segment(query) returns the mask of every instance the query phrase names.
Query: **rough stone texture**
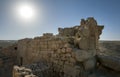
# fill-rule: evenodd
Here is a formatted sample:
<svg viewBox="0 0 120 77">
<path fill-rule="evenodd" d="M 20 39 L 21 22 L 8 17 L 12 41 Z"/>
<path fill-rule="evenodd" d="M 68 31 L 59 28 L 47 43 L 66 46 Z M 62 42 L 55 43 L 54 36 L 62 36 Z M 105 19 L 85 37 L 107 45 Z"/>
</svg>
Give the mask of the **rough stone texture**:
<svg viewBox="0 0 120 77">
<path fill-rule="evenodd" d="M 31 69 L 33 74 L 37 75 L 39 77 L 50 77 L 50 75 L 52 71 L 50 69 L 50 64 L 46 63 L 48 62 L 43 61 L 39 61 L 39 62 L 26 65 L 24 67 Z"/>
<path fill-rule="evenodd" d="M 70 28 L 60 28 L 58 29 L 59 33 L 58 35 L 54 35 L 51 33 L 46 33 L 39 37 L 36 37 L 33 39 L 26 38 L 26 39 L 19 40 L 17 44 L 17 60 L 19 65 L 23 64 L 24 65 L 29 64 L 43 60 L 50 64 L 50 65 L 53 75 L 52 77 L 57 74 L 61 77 L 77 77 L 79 76 L 84 77 L 86 76 L 95 69 L 96 61 L 96 57 L 95 59 L 96 52 L 98 49 L 98 43 L 99 37 L 102 32 L 102 30 L 104 26 L 99 26 L 96 21 L 93 17 L 89 17 L 87 20 L 82 19 L 79 26 L 75 26 Z"/>
<path fill-rule="evenodd" d="M 120 64 L 120 42 L 118 41 L 100 41 L 99 45 L 100 43 L 100 50 L 101 51 L 97 52 L 97 57 L 100 64 L 102 66 L 113 70 L 119 72 L 120 70 L 119 71 L 120 67 L 119 68 Z"/>
<path fill-rule="evenodd" d="M 102 32 L 103 26 L 97 25 L 97 23 L 95 19 L 91 17 L 87 18 L 89 19 L 81 19 L 80 25 L 68 28 L 60 28 L 58 29 L 59 33 L 58 35 L 54 35 L 51 33 L 44 33 L 43 36 L 33 38 L 33 39 L 28 38 L 22 39 L 17 42 L 12 46 L 6 47 L 8 48 L 0 47 L 0 77 L 11 77 L 11 72 L 13 65 L 22 65 L 21 67 L 15 66 L 13 69 L 13 77 L 22 77 L 20 76 L 27 77 L 37 77 L 35 76 L 42 77 L 120 77 L 120 74 L 117 74 L 120 72 L 119 53 L 119 47 L 120 45 L 117 41 L 115 44 L 112 42 L 106 42 L 100 43 L 100 49 L 98 43 L 99 37 Z M 117 56 L 113 58 L 113 54 L 115 56 L 117 53 Z"/>
<path fill-rule="evenodd" d="M 83 20 L 82 18 L 81 23 L 81 24 L 78 28 L 78 30 L 76 34 L 75 35 L 75 44 L 78 45 L 79 48 L 85 50 L 98 49 L 98 43 L 99 37 L 104 26 L 101 26 L 97 25 L 96 19 L 95 21 L 94 18 L 91 17 L 86 20 Z"/>
<path fill-rule="evenodd" d="M 98 55 L 98 57 L 100 64 L 104 66 L 114 70 L 120 72 L 120 58 L 108 56 L 100 55 Z"/>
<path fill-rule="evenodd" d="M 32 70 L 27 68 L 23 67 L 14 66 L 13 69 L 13 77 L 38 77 L 32 74 Z"/>
<path fill-rule="evenodd" d="M 87 77 L 94 76 L 94 73 L 96 65 L 96 52 L 99 51 L 99 47 L 98 43 L 99 37 L 102 32 L 103 26 L 98 25 L 96 21 L 93 17 L 90 17 L 86 19 L 87 20 L 83 19 L 81 20 L 80 25 L 68 28 L 58 28 L 59 33 L 58 35 L 54 35 L 51 33 L 44 33 L 43 36 L 33 38 L 27 38 L 19 40 L 18 41 L 16 44 L 10 47 L 3 49 L 1 49 L 6 56 L 9 56 L 16 61 L 18 61 L 13 64 L 22 65 L 19 67 L 15 66 L 13 70 L 13 77 L 22 77 L 20 76 L 27 77 L 34 77 L 34 75 L 32 75 L 32 73 L 38 76 L 39 77 L 81 77 Z M 45 61 L 47 65 L 43 65 L 46 67 L 42 68 L 41 67 L 41 63 L 36 63 L 41 61 Z M 0 61 L 2 66 L 3 61 L 1 60 Z M 32 70 L 32 72 L 29 70 L 29 71 L 25 69 L 30 69 Z M 9 51 L 14 51 L 11 53 L 9 53 Z M 28 67 L 29 65 L 30 67 L 30 68 Z"/>
</svg>

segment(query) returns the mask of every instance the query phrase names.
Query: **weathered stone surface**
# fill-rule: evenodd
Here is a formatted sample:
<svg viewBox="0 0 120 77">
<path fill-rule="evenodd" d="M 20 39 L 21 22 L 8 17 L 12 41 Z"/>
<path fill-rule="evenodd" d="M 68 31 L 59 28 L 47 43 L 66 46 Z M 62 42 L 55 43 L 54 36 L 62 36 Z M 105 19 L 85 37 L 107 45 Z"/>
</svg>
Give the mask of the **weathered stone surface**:
<svg viewBox="0 0 120 77">
<path fill-rule="evenodd" d="M 76 55 L 75 56 L 77 61 L 83 62 L 84 61 L 88 60 L 88 59 L 93 57 L 94 55 L 95 57 L 94 51 L 95 52 L 93 49 L 94 52 L 89 52 L 89 49 L 88 51 L 84 50 L 76 49 L 75 52 Z"/>
<path fill-rule="evenodd" d="M 90 72 L 95 69 L 96 61 L 94 57 L 96 54 L 97 49 L 98 51 L 98 43 L 99 37 L 102 32 L 103 26 L 98 25 L 96 21 L 93 17 L 90 17 L 86 19 L 87 20 L 83 19 L 81 20 L 80 25 L 68 28 L 60 28 L 58 29 L 59 33 L 58 35 L 54 35 L 51 33 L 44 33 L 43 36 L 32 38 L 34 39 L 27 38 L 19 40 L 18 41 L 14 50 L 14 46 L 12 47 L 14 52 L 16 52 L 14 57 L 12 54 L 8 54 L 9 56 L 12 55 L 15 59 L 15 55 L 16 57 L 18 65 L 22 65 L 23 66 L 34 63 L 42 61 L 44 61 L 50 65 L 48 65 L 50 68 L 46 70 L 45 69 L 43 73 L 41 71 L 47 67 L 41 68 L 39 66 L 38 64 L 33 64 L 33 68 L 36 69 L 40 68 L 39 70 L 40 71 L 35 71 L 35 73 L 34 73 L 32 68 L 29 69 L 32 69 L 33 74 L 38 75 L 40 74 L 40 77 L 48 77 L 46 74 L 46 76 L 42 74 L 49 73 L 49 74 L 52 73 L 51 77 L 80 77 L 78 76 L 82 77 L 86 76 L 82 74 L 84 74 L 88 75 L 88 74 L 84 72 L 88 71 L 86 72 Z M 22 76 L 27 77 L 34 77 L 28 69 L 24 67 L 14 67 L 13 71 L 14 73 L 14 77 L 18 77 Z M 6 49 L 7 50 L 10 48 Z"/>
<path fill-rule="evenodd" d="M 70 36 L 74 36 L 75 34 L 75 29 L 73 28 L 58 28 L 59 34 L 61 36 L 65 36 L 69 37 Z"/>
<path fill-rule="evenodd" d="M 33 38 L 33 39 L 26 38 L 26 39 L 19 40 L 15 45 L 5 48 L 0 48 L 0 50 L 5 56 L 0 57 L 0 71 L 1 71 L 7 72 L 8 68 L 13 66 L 13 64 L 21 65 L 23 66 L 17 67 L 19 66 L 15 66 L 13 70 L 13 77 L 34 77 L 38 76 L 39 77 L 102 77 L 95 74 L 96 64 L 97 66 L 96 59 L 96 54 L 98 55 L 99 63 L 100 61 L 101 65 L 112 69 L 119 72 L 120 70 L 119 66 L 120 66 L 118 57 L 116 58 L 108 56 L 104 56 L 103 57 L 103 53 L 98 53 L 96 52 L 104 52 L 105 49 L 101 49 L 99 50 L 98 40 L 104 26 L 98 25 L 96 21 L 93 17 L 89 17 L 88 19 L 82 19 L 79 25 L 73 27 L 67 28 L 60 28 L 58 29 L 59 33 L 58 35 L 54 35 L 51 33 L 44 33 L 43 36 Z M 2 74 L 4 73 L 0 72 L 0 76 L 2 76 L 6 77 L 8 75 L 4 75 Z M 13 61 L 18 61 L 18 63 L 12 63 Z M 108 46 L 110 45 L 107 45 L 110 50 L 112 48 Z M 40 63 L 40 61 L 45 61 L 45 63 L 43 62 Z M 118 47 L 119 49 L 119 45 L 115 47 Z M 116 50 L 119 51 L 119 50 L 120 49 Z M 100 55 L 101 54 L 102 54 L 102 56 Z"/>
<path fill-rule="evenodd" d="M 67 77 L 69 76 L 70 77 L 77 77 L 78 76 L 79 77 L 80 71 L 80 70 L 76 68 L 78 67 L 68 65 L 64 65 L 64 71 L 65 75 L 64 73 L 65 77 L 66 77 L 67 74 Z"/>
<path fill-rule="evenodd" d="M 38 76 L 32 75 L 27 75 L 24 77 L 36 77 Z"/>
<path fill-rule="evenodd" d="M 27 68 L 23 67 L 14 66 L 13 69 L 13 77 L 38 77 L 32 74 L 32 70 Z"/>
<path fill-rule="evenodd" d="M 112 69 L 116 71 L 119 71 L 120 73 L 120 58 L 108 56 L 100 55 L 98 55 L 98 59 L 100 63 L 100 64 L 104 66 Z"/>
<path fill-rule="evenodd" d="M 99 37 L 101 33 L 103 28 L 105 27 L 103 26 L 101 26 L 97 25 L 97 23 L 95 19 L 91 17 L 90 16 L 87 20 L 83 20 L 82 18 L 80 27 L 78 27 L 78 30 L 76 34 L 75 35 L 75 41 L 74 42 L 76 46 L 77 44 L 79 48 L 85 50 L 94 49 L 98 49 L 98 43 Z"/>
<path fill-rule="evenodd" d="M 97 64 L 96 59 L 95 57 L 92 57 L 87 60 L 83 62 L 83 65 L 86 71 L 93 71 L 96 67 L 96 62 Z"/>
<path fill-rule="evenodd" d="M 75 71 L 80 71 L 80 68 L 79 70 L 75 68 L 76 64 L 76 62 L 78 62 L 82 63 L 84 68 L 85 68 L 84 70 L 90 71 L 93 69 L 94 69 L 96 62 L 94 56 L 96 55 L 96 51 L 98 48 L 98 43 L 99 37 L 102 31 L 103 27 L 104 26 L 99 26 L 94 18 L 90 17 L 86 20 L 82 19 L 79 26 L 75 26 L 70 28 L 60 28 L 58 29 L 59 33 L 58 35 L 54 35 L 51 33 L 44 33 L 43 36 L 37 37 L 36 37 L 33 39 L 23 39 L 18 41 L 18 53 L 17 58 L 19 62 L 20 63 L 24 64 L 24 65 L 36 62 L 39 62 L 40 60 L 44 60 L 47 62 L 52 63 L 52 66 L 55 71 L 59 73 L 59 72 L 63 72 L 65 77 L 73 76 L 72 77 L 78 76 Z M 81 64 L 80 65 L 77 66 L 81 66 Z M 74 71 L 74 72 L 72 71 L 73 69 Z M 70 73 L 71 75 L 68 74 Z"/>
</svg>

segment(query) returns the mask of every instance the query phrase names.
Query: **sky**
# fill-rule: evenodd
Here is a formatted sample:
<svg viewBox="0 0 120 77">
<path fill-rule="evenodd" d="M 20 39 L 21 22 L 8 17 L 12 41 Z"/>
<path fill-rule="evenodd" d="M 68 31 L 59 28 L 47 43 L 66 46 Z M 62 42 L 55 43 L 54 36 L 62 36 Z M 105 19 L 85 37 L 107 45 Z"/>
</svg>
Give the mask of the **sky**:
<svg viewBox="0 0 120 77">
<path fill-rule="evenodd" d="M 0 40 L 16 40 L 24 38 L 32 38 L 37 36 L 41 36 L 44 33 L 51 33 L 58 34 L 58 27 L 63 27 L 61 28 L 68 27 L 72 27 L 76 25 L 79 25 L 82 18 L 86 19 L 89 17 L 94 17 L 97 21 L 98 25 L 104 25 L 104 29 L 102 35 L 100 36 L 100 40 L 120 40 L 120 0 L 0 0 Z M 21 9 L 19 7 L 25 6 L 23 5 L 25 5 L 32 7 L 34 14 L 35 15 L 28 19 L 25 19 L 25 17 L 20 15 L 18 11 Z"/>
</svg>

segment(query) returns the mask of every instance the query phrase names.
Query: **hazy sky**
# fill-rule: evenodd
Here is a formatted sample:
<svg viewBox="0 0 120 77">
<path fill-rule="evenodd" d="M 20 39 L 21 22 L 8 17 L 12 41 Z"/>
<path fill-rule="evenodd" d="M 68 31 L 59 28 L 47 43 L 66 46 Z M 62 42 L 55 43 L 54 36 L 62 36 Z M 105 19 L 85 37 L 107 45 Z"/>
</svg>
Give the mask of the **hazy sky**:
<svg viewBox="0 0 120 77">
<path fill-rule="evenodd" d="M 101 40 L 120 40 L 120 0 L 0 0 L 0 40 L 15 40 L 27 37 L 29 38 L 33 38 L 33 37 L 42 35 L 44 33 L 48 32 L 56 34 L 58 33 L 57 28 L 60 27 L 71 27 L 75 25 L 79 25 L 81 18 L 94 17 L 97 21 L 99 25 L 103 25 L 105 26 L 103 32 L 103 33 L 101 36 Z M 34 16 L 29 19 L 25 19 L 25 18 L 20 16 L 20 14 L 18 14 L 19 8 L 19 6 L 23 6 L 24 5 L 22 4 L 31 6 L 35 14 L 34 15 Z"/>
</svg>

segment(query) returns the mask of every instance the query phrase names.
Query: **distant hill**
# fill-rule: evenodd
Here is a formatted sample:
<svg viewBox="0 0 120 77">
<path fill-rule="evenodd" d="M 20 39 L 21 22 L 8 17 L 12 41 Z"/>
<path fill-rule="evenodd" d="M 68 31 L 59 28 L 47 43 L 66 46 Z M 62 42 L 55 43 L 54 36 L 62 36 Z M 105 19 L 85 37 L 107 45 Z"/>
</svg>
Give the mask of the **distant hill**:
<svg viewBox="0 0 120 77">
<path fill-rule="evenodd" d="M 10 46 L 18 41 L 16 40 L 0 40 L 0 47 L 4 48 Z"/>
</svg>

